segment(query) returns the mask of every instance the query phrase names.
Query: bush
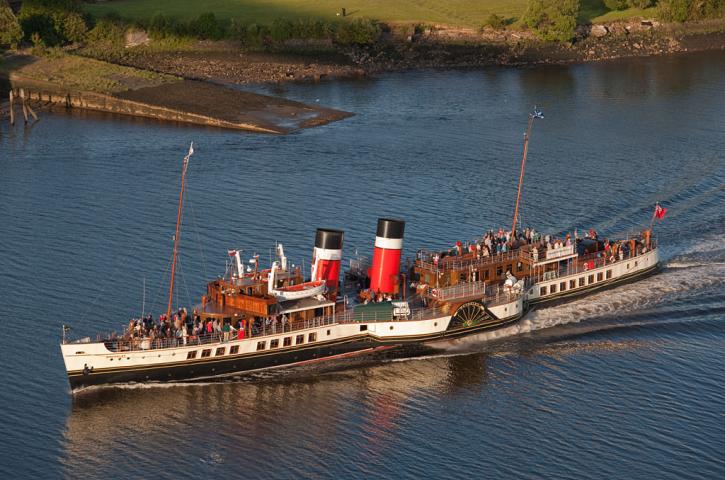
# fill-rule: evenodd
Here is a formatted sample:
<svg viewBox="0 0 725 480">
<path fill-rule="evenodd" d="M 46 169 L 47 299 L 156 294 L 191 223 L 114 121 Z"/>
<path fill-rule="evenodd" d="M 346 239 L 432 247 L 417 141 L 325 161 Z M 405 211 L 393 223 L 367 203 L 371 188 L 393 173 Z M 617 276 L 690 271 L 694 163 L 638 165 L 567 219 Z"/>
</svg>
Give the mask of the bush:
<svg viewBox="0 0 725 480">
<path fill-rule="evenodd" d="M 381 30 L 379 23 L 375 20 L 360 18 L 350 21 L 343 21 L 338 24 L 337 30 L 335 36 L 335 41 L 342 45 L 369 45 L 375 43 L 380 38 Z"/>
<path fill-rule="evenodd" d="M 283 42 L 296 36 L 295 27 L 291 21 L 287 19 L 283 18 L 278 18 L 273 21 L 270 30 L 270 34 L 272 38 L 275 42 Z"/>
<path fill-rule="evenodd" d="M 56 28 L 52 14 L 40 12 L 23 13 L 21 9 L 20 23 L 25 39 L 35 44 L 41 42 L 47 46 L 53 46 L 61 44 L 62 40 L 60 35 Z"/>
<path fill-rule="evenodd" d="M 214 13 L 208 12 L 201 15 L 189 23 L 188 33 L 200 39 L 218 40 L 223 38 L 225 34 L 224 30 L 220 23 L 217 20 Z"/>
<path fill-rule="evenodd" d="M 254 48 L 260 48 L 267 44 L 267 40 L 270 35 L 270 31 L 266 26 L 254 23 L 246 25 L 243 35 L 240 39 L 246 46 Z"/>
<path fill-rule="evenodd" d="M 173 18 L 167 17 L 160 13 L 156 13 L 151 19 L 147 26 L 147 30 L 150 37 L 151 38 L 156 40 L 166 38 L 176 34 L 178 30 L 178 26 L 176 22 Z"/>
<path fill-rule="evenodd" d="M 125 39 L 124 36 L 126 29 L 125 24 L 115 15 L 108 15 L 97 22 L 93 29 L 88 32 L 86 36 L 88 43 L 87 50 L 94 56 L 101 58 L 109 58 L 117 51 L 123 48 Z"/>
<path fill-rule="evenodd" d="M 489 27 L 495 30 L 501 30 L 505 29 L 506 25 L 506 21 L 501 15 L 494 14 L 489 15 L 484 24 L 485 27 Z"/>
<path fill-rule="evenodd" d="M 26 0 L 22 5 L 20 12 L 19 19 L 24 31 L 25 38 L 32 41 L 32 37 L 37 34 L 44 44 L 49 47 L 65 43 L 82 41 L 88 29 L 86 21 L 81 12 L 80 3 L 74 0 Z"/>
<path fill-rule="evenodd" d="M 579 0 L 529 0 L 526 11 L 523 18 L 523 22 L 529 27 L 536 31 L 537 35 L 544 40 L 549 41 L 569 41 L 573 39 L 575 34 L 576 22 L 579 12 L 580 7 Z"/>
<path fill-rule="evenodd" d="M 71 42 L 78 42 L 83 41 L 88 30 L 88 29 L 85 19 L 78 13 L 66 12 L 64 13 L 60 13 L 53 16 L 56 29 L 61 35 L 64 40 Z"/>
<path fill-rule="evenodd" d="M 603 0 L 604 5 L 610 10 L 623 10 L 629 7 L 628 2 L 628 0 Z"/>
<path fill-rule="evenodd" d="M 19 22 L 6 2 L 0 0 L 0 46 L 5 46 L 16 47 L 23 38 L 23 30 L 22 30 Z"/>
<path fill-rule="evenodd" d="M 690 4 L 690 0 L 660 0 L 658 3 L 658 15 L 662 20 L 670 22 L 684 22 L 689 18 Z"/>
<path fill-rule="evenodd" d="M 628 0 L 628 6 L 630 7 L 643 9 L 648 8 L 654 6 L 655 2 L 655 0 Z"/>
<path fill-rule="evenodd" d="M 725 0 L 660 0 L 657 5 L 657 9 L 659 18 L 665 21 L 672 22 L 682 22 L 690 20 L 695 20 L 717 18 L 721 18 L 725 17 Z"/>
</svg>

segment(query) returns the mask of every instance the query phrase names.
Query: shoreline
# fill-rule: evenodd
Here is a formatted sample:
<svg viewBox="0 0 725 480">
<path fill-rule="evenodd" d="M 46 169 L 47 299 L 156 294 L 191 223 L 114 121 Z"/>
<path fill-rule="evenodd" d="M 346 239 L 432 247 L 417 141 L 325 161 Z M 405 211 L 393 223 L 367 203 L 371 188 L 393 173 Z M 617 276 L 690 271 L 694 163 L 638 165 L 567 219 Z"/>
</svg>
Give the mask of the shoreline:
<svg viewBox="0 0 725 480">
<path fill-rule="evenodd" d="M 432 69 L 472 69 L 497 66 L 514 67 L 556 64 L 561 65 L 598 62 L 626 58 L 665 56 L 671 54 L 725 49 L 725 19 L 677 25 L 652 25 L 646 21 L 625 22 L 583 27 L 582 38 L 571 44 L 538 41 L 530 32 L 512 31 L 479 33 L 471 30 L 431 31 L 405 40 L 391 39 L 382 44 L 364 48 L 353 48 L 346 51 L 293 48 L 288 50 L 263 52 L 248 51 L 228 41 L 198 42 L 193 47 L 181 50 L 155 51 L 151 49 L 130 49 L 111 61 L 118 64 L 185 78 L 225 84 L 246 85 L 280 84 L 290 82 L 317 82 L 329 79 L 351 79 L 373 76 L 384 73 Z M 606 35 L 596 36 L 591 32 L 593 28 L 602 29 L 606 29 Z"/>
</svg>

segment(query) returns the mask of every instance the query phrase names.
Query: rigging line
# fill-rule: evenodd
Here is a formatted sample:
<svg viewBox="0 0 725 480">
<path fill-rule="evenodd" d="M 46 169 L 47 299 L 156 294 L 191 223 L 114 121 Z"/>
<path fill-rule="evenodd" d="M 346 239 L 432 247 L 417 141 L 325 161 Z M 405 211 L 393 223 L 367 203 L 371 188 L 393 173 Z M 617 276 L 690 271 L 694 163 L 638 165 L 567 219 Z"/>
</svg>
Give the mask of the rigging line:
<svg viewBox="0 0 725 480">
<path fill-rule="evenodd" d="M 80 322 L 83 323 L 91 309 L 96 306 L 96 304 L 101 295 L 104 293 L 109 283 L 104 282 L 101 289 L 91 303 L 80 317 Z M 115 274 L 119 271 L 120 265 L 117 263 L 114 269 L 109 278 L 117 278 Z"/>
<path fill-rule="evenodd" d="M 204 276 L 204 278 L 209 278 L 207 272 L 205 257 L 203 251 L 203 246 L 201 240 L 199 231 L 199 227 L 196 221 L 195 211 L 188 192 L 187 190 L 186 196 L 187 202 L 191 210 L 192 218 L 192 224 L 194 228 L 196 235 L 197 245 L 199 249 L 200 256 L 202 264 L 202 268 Z"/>
<path fill-rule="evenodd" d="M 169 270 L 170 270 L 172 259 L 169 259 L 166 269 L 160 282 L 156 290 L 152 299 L 151 306 L 151 311 L 153 311 L 155 306 L 156 306 L 156 300 L 158 297 L 159 293 L 164 285 L 165 283 L 164 279 L 167 278 Z"/>
<path fill-rule="evenodd" d="M 188 304 L 190 308 L 192 304 L 191 302 L 191 298 L 184 273 L 181 264 L 181 263 L 178 258 L 177 261 L 179 264 L 179 272 L 183 282 L 187 297 L 187 304 Z"/>
</svg>

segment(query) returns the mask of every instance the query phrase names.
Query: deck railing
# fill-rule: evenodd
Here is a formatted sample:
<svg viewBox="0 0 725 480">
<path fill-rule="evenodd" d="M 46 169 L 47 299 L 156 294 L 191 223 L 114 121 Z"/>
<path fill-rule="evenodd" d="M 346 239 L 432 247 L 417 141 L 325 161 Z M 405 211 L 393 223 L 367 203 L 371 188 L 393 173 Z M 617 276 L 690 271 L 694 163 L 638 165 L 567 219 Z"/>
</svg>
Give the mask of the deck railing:
<svg viewBox="0 0 725 480">
<path fill-rule="evenodd" d="M 501 262 L 509 260 L 517 260 L 525 255 L 521 247 L 505 253 L 458 260 L 449 260 L 457 257 L 445 257 L 436 262 L 431 259 L 429 253 L 424 254 L 418 262 L 418 266 L 423 269 L 435 272 L 443 270 L 449 271 L 453 270 L 455 271 L 473 269 L 493 263 Z"/>
</svg>

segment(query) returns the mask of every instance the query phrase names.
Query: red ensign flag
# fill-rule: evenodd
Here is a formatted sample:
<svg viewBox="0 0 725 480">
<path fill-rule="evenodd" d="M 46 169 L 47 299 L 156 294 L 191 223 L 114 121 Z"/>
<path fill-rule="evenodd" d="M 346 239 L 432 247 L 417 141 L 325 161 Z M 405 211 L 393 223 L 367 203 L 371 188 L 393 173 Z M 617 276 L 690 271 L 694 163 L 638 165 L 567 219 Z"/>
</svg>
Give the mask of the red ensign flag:
<svg viewBox="0 0 725 480">
<path fill-rule="evenodd" d="M 655 218 L 662 220 L 666 215 L 667 209 L 662 207 L 658 204 L 657 203 L 654 214 Z"/>
</svg>

